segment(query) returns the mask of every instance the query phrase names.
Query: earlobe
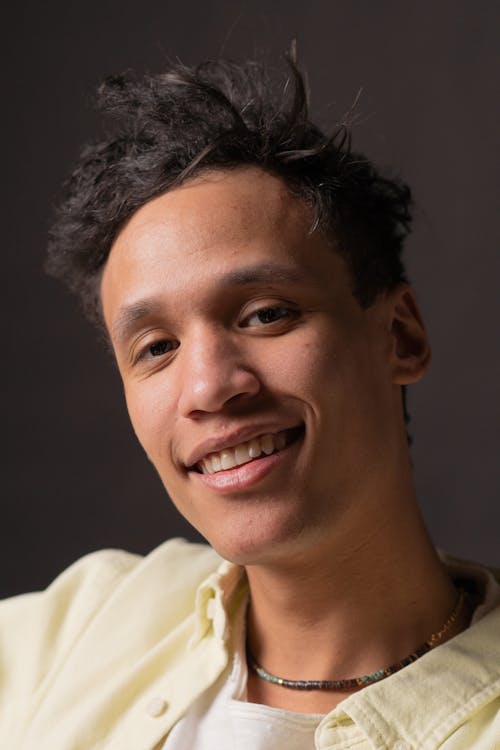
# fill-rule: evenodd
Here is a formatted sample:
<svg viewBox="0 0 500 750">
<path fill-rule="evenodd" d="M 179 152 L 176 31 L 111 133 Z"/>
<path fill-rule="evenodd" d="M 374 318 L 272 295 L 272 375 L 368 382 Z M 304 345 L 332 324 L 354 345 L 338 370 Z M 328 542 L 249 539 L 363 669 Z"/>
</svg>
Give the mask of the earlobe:
<svg viewBox="0 0 500 750">
<path fill-rule="evenodd" d="M 429 341 L 415 297 L 414 293 L 410 286 L 404 284 L 397 287 L 391 294 L 391 313 L 390 332 L 392 340 L 391 347 L 391 364 L 394 384 L 405 385 L 416 382 L 423 376 L 429 365 L 431 356 Z"/>
</svg>

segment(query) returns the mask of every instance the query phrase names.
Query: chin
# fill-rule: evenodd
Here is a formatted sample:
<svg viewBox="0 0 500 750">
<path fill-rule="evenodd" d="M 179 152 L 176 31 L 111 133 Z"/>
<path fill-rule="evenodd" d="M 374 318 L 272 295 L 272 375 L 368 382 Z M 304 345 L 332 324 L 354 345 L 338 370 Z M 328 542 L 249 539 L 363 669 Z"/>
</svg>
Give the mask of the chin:
<svg viewBox="0 0 500 750">
<path fill-rule="evenodd" d="M 217 533 L 205 535 L 203 531 L 201 532 L 220 556 L 229 561 L 239 565 L 245 566 L 276 563 L 284 559 L 289 560 L 293 550 L 297 551 L 300 539 L 303 535 L 303 528 L 289 519 L 287 523 L 278 523 L 276 518 L 265 521 L 261 518 L 247 519 L 246 523 L 234 525 L 222 529 L 222 524 Z M 220 533 L 224 530 L 224 536 Z"/>
</svg>

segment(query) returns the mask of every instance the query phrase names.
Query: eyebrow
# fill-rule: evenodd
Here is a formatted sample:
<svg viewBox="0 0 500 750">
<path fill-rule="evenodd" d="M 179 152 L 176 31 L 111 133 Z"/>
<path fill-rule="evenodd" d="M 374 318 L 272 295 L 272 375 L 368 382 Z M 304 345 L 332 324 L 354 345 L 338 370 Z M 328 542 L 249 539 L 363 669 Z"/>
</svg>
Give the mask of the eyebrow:
<svg viewBox="0 0 500 750">
<path fill-rule="evenodd" d="M 119 310 L 116 318 L 111 327 L 113 338 L 120 342 L 126 340 L 134 329 L 137 323 L 146 318 L 159 312 L 160 308 L 159 302 L 153 299 L 144 299 L 126 306 Z"/>
<path fill-rule="evenodd" d="M 284 283 L 295 283 L 307 281 L 314 283 L 313 279 L 303 272 L 294 267 L 269 262 L 256 264 L 225 273 L 217 281 L 217 286 L 222 289 L 232 286 L 247 286 L 257 284 L 263 284 L 270 285 Z M 152 315 L 159 314 L 162 308 L 161 302 L 155 298 L 145 298 L 125 306 L 120 309 L 111 327 L 113 338 L 120 342 L 126 340 L 135 328 L 137 323 Z"/>
<path fill-rule="evenodd" d="M 272 263 L 266 263 L 262 264 L 257 264 L 232 271 L 224 275 L 221 279 L 221 285 L 250 285 L 256 283 L 296 283 L 304 280 L 304 273 L 295 268 L 284 265 Z"/>
</svg>

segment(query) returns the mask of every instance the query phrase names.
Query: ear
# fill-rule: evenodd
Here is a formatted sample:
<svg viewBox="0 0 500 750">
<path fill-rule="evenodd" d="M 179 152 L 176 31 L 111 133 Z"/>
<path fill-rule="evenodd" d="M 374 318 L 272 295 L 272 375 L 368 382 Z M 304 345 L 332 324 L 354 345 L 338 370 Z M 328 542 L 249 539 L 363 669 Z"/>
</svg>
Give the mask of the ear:
<svg viewBox="0 0 500 750">
<path fill-rule="evenodd" d="M 394 384 L 405 385 L 418 381 L 424 374 L 429 366 L 431 355 L 428 337 L 422 319 L 413 291 L 408 284 L 400 284 L 388 294 L 387 301 L 389 305 L 389 327 L 391 339 L 391 366 Z"/>
</svg>

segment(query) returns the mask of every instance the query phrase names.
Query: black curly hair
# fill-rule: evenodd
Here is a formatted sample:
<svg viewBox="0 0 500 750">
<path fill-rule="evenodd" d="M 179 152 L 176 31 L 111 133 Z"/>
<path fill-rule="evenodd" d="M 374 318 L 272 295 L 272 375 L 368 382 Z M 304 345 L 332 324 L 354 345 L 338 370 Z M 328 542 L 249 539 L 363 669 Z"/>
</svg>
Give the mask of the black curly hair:
<svg viewBox="0 0 500 750">
<path fill-rule="evenodd" d="M 148 201 L 206 170 L 231 169 L 241 165 L 256 165 L 282 178 L 293 193 L 300 196 L 314 209 L 315 226 L 336 239 L 336 247 L 348 262 L 353 292 L 361 306 L 369 307 L 379 294 L 406 279 L 401 259 L 402 246 L 411 224 L 411 194 L 409 188 L 398 180 L 385 178 L 364 155 L 351 151 L 347 121 L 337 126 L 333 135 L 326 135 L 310 121 L 305 83 L 292 55 L 288 56 L 288 69 L 280 74 L 253 62 L 241 64 L 225 61 L 209 61 L 192 68 L 176 62 L 165 73 L 138 78 L 128 73 L 106 79 L 98 89 L 97 105 L 111 122 L 105 138 L 84 147 L 74 171 L 65 187 L 65 193 L 49 236 L 47 270 L 79 294 L 88 317 L 102 324 L 99 300 L 99 279 L 115 237 L 134 212 Z"/>
</svg>

